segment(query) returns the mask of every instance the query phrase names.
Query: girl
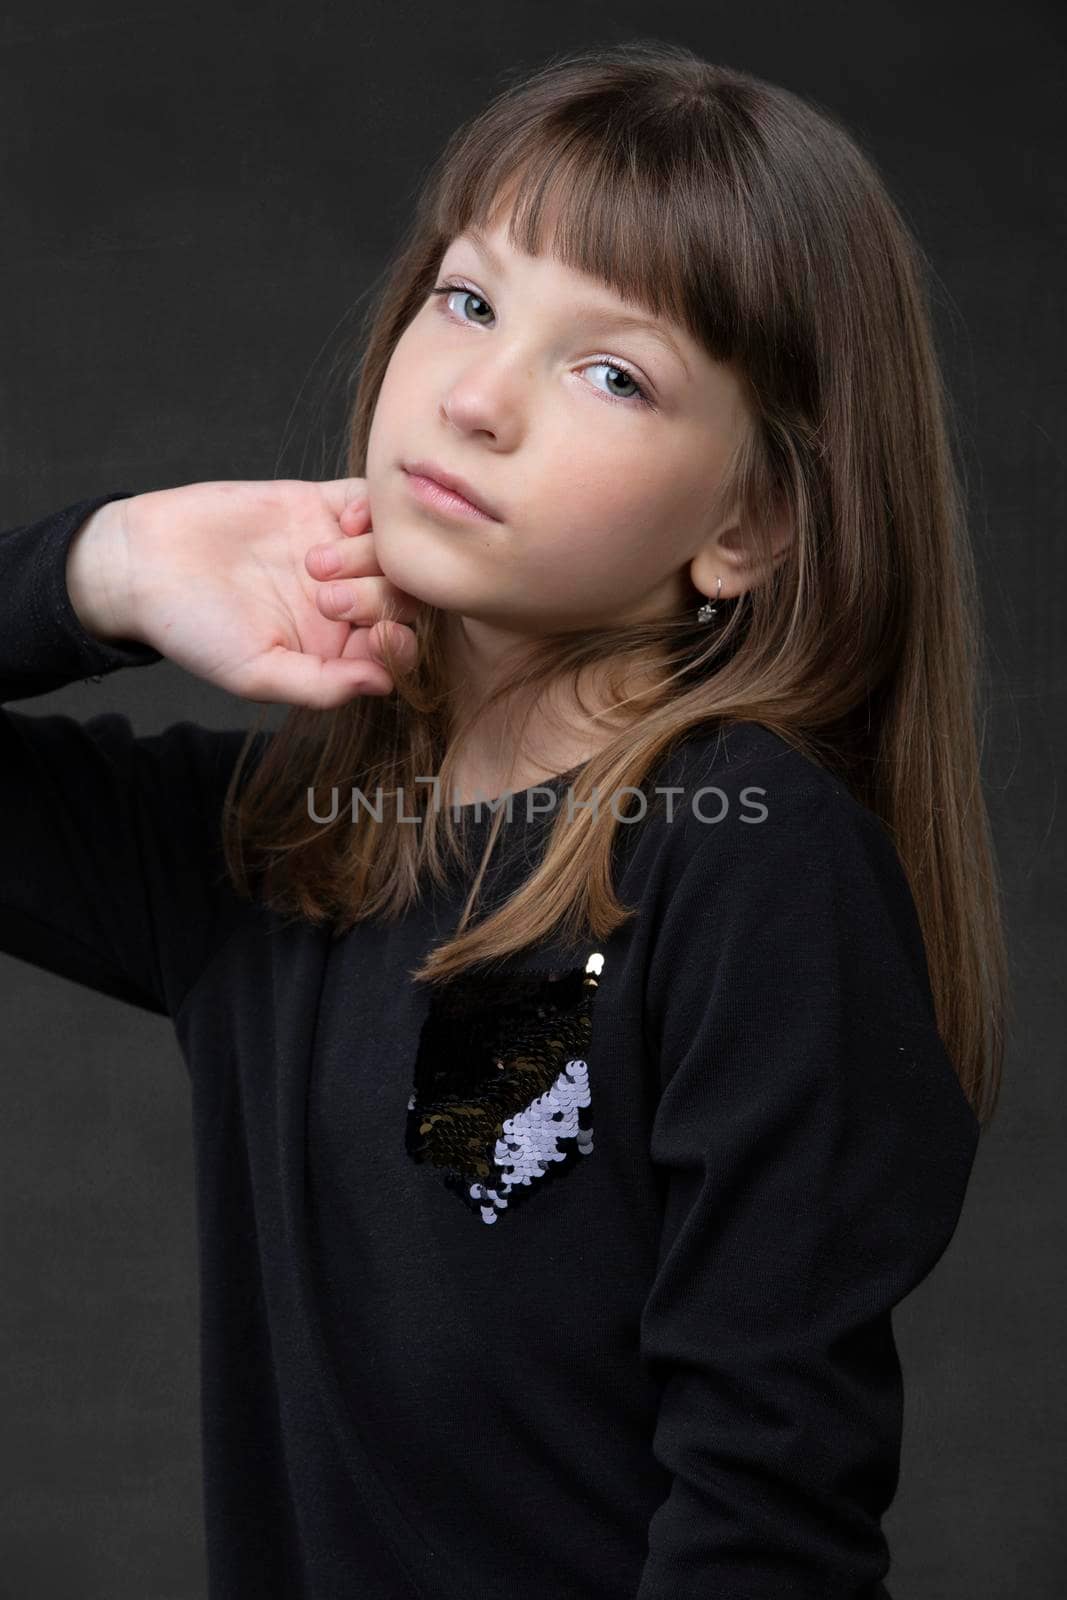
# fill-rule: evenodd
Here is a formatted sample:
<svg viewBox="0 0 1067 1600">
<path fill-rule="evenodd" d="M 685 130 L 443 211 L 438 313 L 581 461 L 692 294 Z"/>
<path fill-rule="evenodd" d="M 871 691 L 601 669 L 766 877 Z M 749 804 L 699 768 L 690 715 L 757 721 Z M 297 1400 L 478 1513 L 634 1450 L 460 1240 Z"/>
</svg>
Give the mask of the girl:
<svg viewBox="0 0 1067 1600">
<path fill-rule="evenodd" d="M 200 1241 L 203 1462 L 211 1596 L 651 1600 L 885 1597 L 889 1555 L 881 1523 L 898 1481 L 903 1389 L 890 1315 L 946 1250 L 999 1082 L 1005 1003 L 997 895 L 976 743 L 976 595 L 916 248 L 869 161 L 833 119 L 787 92 L 669 45 L 641 43 L 560 59 L 507 89 L 452 139 L 430 176 L 370 324 L 349 435 L 348 479 L 328 484 L 217 484 L 93 497 L 0 539 L 4 700 L 167 658 L 245 698 L 292 706 L 277 734 L 178 723 L 145 738 L 114 712 L 87 721 L 3 713 L 3 949 L 171 1019 L 191 1075 Z"/>
</svg>

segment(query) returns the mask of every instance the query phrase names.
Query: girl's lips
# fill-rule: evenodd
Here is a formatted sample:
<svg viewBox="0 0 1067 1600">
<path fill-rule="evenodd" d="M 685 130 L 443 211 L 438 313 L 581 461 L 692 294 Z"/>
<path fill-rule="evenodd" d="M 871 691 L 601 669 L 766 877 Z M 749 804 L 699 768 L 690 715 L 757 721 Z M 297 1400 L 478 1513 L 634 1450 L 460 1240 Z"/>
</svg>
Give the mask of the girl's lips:
<svg viewBox="0 0 1067 1600">
<path fill-rule="evenodd" d="M 405 471 L 405 476 L 412 493 L 422 503 L 447 514 L 469 520 L 497 521 L 475 506 L 461 495 L 445 487 L 430 477 Z"/>
</svg>

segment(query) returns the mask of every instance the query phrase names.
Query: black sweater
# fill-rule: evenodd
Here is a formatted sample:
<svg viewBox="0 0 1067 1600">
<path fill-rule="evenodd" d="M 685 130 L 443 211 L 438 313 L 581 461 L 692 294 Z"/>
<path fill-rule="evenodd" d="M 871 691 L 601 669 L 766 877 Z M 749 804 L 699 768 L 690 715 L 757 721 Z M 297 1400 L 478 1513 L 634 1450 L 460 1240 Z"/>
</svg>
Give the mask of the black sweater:
<svg viewBox="0 0 1067 1600">
<path fill-rule="evenodd" d="M 880 1520 L 897 1489 L 903 1394 L 890 1311 L 938 1262 L 957 1226 L 979 1130 L 937 1033 L 916 910 L 886 830 L 842 785 L 757 724 L 686 739 L 664 765 L 644 818 L 623 826 L 616 889 L 635 913 L 611 938 L 571 949 L 545 945 L 434 996 L 408 972 L 456 923 L 464 874 L 394 924 L 361 924 L 341 939 L 239 900 L 223 872 L 217 814 L 242 734 L 181 721 L 143 738 L 115 711 L 86 719 L 0 710 L 0 950 L 172 1020 L 190 1078 L 198 1199 L 203 1457 L 207 1549 L 212 1600 L 467 1600 L 481 1593 L 530 1600 L 875 1600 L 890 1562 Z M 88 514 L 117 490 L 0 535 L 0 700 L 7 703 L 162 658 L 146 645 L 98 643 L 78 624 L 64 584 L 68 542 Z M 516 795 L 491 893 L 506 895 L 529 870 L 545 822 L 528 816 Z M 463 809 L 475 838 L 490 821 Z M 546 787 L 565 806 L 564 778 Z"/>
</svg>

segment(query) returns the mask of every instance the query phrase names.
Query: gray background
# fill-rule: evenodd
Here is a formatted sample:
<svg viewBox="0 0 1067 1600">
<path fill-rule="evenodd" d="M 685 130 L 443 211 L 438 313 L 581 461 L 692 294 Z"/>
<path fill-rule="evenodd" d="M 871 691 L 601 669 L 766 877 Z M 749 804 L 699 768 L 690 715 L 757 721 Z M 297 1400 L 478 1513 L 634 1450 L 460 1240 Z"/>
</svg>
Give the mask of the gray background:
<svg viewBox="0 0 1067 1600">
<path fill-rule="evenodd" d="M 0 526 L 13 526 L 97 491 L 152 489 L 200 479 L 337 476 L 345 372 L 358 316 L 408 213 L 416 182 L 456 123 L 479 107 L 511 67 L 533 67 L 560 50 L 654 35 L 792 87 L 840 115 L 874 157 L 934 267 L 937 334 L 955 402 L 988 623 L 990 689 L 985 778 L 1004 876 L 1016 1006 L 1001 1108 L 980 1149 L 963 1219 L 945 1258 L 895 1319 L 907 1387 L 901 1489 L 888 1517 L 894 1600 L 1040 1600 L 1064 1593 L 1064 1351 L 1063 828 L 1057 810 L 1064 699 L 1064 117 L 1064 34 L 1058 7 L 892 4 L 612 4 L 239 6 L 166 12 L 47 0 L 0 16 L 0 276 Z M 197 1600 L 206 1592 L 200 1512 L 194 1202 L 187 1078 L 168 1023 L 0 955 L 0 1597 Z M 186 716 L 230 727 L 252 709 L 165 663 L 38 698 L 33 711 L 124 711 L 141 733 Z"/>
</svg>

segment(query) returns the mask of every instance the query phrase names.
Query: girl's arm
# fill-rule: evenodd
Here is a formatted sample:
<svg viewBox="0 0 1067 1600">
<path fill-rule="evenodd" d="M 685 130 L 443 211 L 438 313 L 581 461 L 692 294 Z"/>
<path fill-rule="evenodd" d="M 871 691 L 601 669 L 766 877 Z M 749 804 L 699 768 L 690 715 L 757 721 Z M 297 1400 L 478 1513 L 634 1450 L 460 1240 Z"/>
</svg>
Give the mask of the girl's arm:
<svg viewBox="0 0 1067 1600">
<path fill-rule="evenodd" d="M 819 775 L 784 794 L 767 793 L 768 819 L 758 824 L 702 828 L 665 911 L 650 964 L 648 1002 L 664 1082 L 651 1139 L 651 1156 L 665 1175 L 666 1206 L 657 1269 L 641 1320 L 642 1355 L 663 1385 L 653 1453 L 674 1479 L 654 1516 L 638 1600 L 864 1600 L 885 1597 L 889 1554 L 880 1521 L 897 1488 L 902 1430 L 902 1380 L 891 1322 L 891 1310 L 931 1272 L 956 1228 L 978 1140 L 978 1124 L 937 1034 L 918 920 L 899 860 L 879 821 Z"/>
<path fill-rule="evenodd" d="M 332 709 L 364 693 L 390 693 L 395 683 L 381 652 L 387 635 L 401 669 L 415 659 L 418 601 L 389 585 L 376 561 L 366 480 L 225 480 L 176 486 L 131 497 L 126 490 L 84 500 L 38 522 L 0 534 L 0 704 L 43 693 L 80 678 L 100 679 L 119 668 L 168 660 L 243 699 Z M 246 733 L 242 728 L 216 732 L 186 720 L 150 737 L 135 737 L 127 719 L 111 712 L 82 723 L 64 716 L 33 717 L 5 710 L 0 718 L 0 949 L 151 1010 L 174 1016 L 210 957 L 249 909 L 229 884 L 222 850 L 221 806 Z M 129 500 L 129 514 L 109 521 L 93 514 L 110 500 Z M 71 602 L 70 581 L 90 627 L 89 633 Z M 261 734 L 243 775 L 266 746 Z M 327 553 L 337 558 L 337 572 L 323 570 Z"/>
<path fill-rule="evenodd" d="M 8 702 L 43 694 L 80 679 L 98 681 L 123 667 L 149 666 L 163 659 L 156 649 L 136 641 L 102 641 L 87 633 L 71 605 L 65 581 L 69 543 L 98 505 L 130 494 L 118 491 L 80 501 L 38 521 L 0 533 L 0 884 L 0 951 L 161 1015 L 173 1015 L 223 933 L 226 897 L 216 885 L 222 864 L 217 848 L 216 818 L 245 730 L 215 731 L 179 721 L 158 735 L 136 738 L 127 717 L 107 711 L 82 723 L 66 715 L 28 715 L 8 709 Z"/>
</svg>

